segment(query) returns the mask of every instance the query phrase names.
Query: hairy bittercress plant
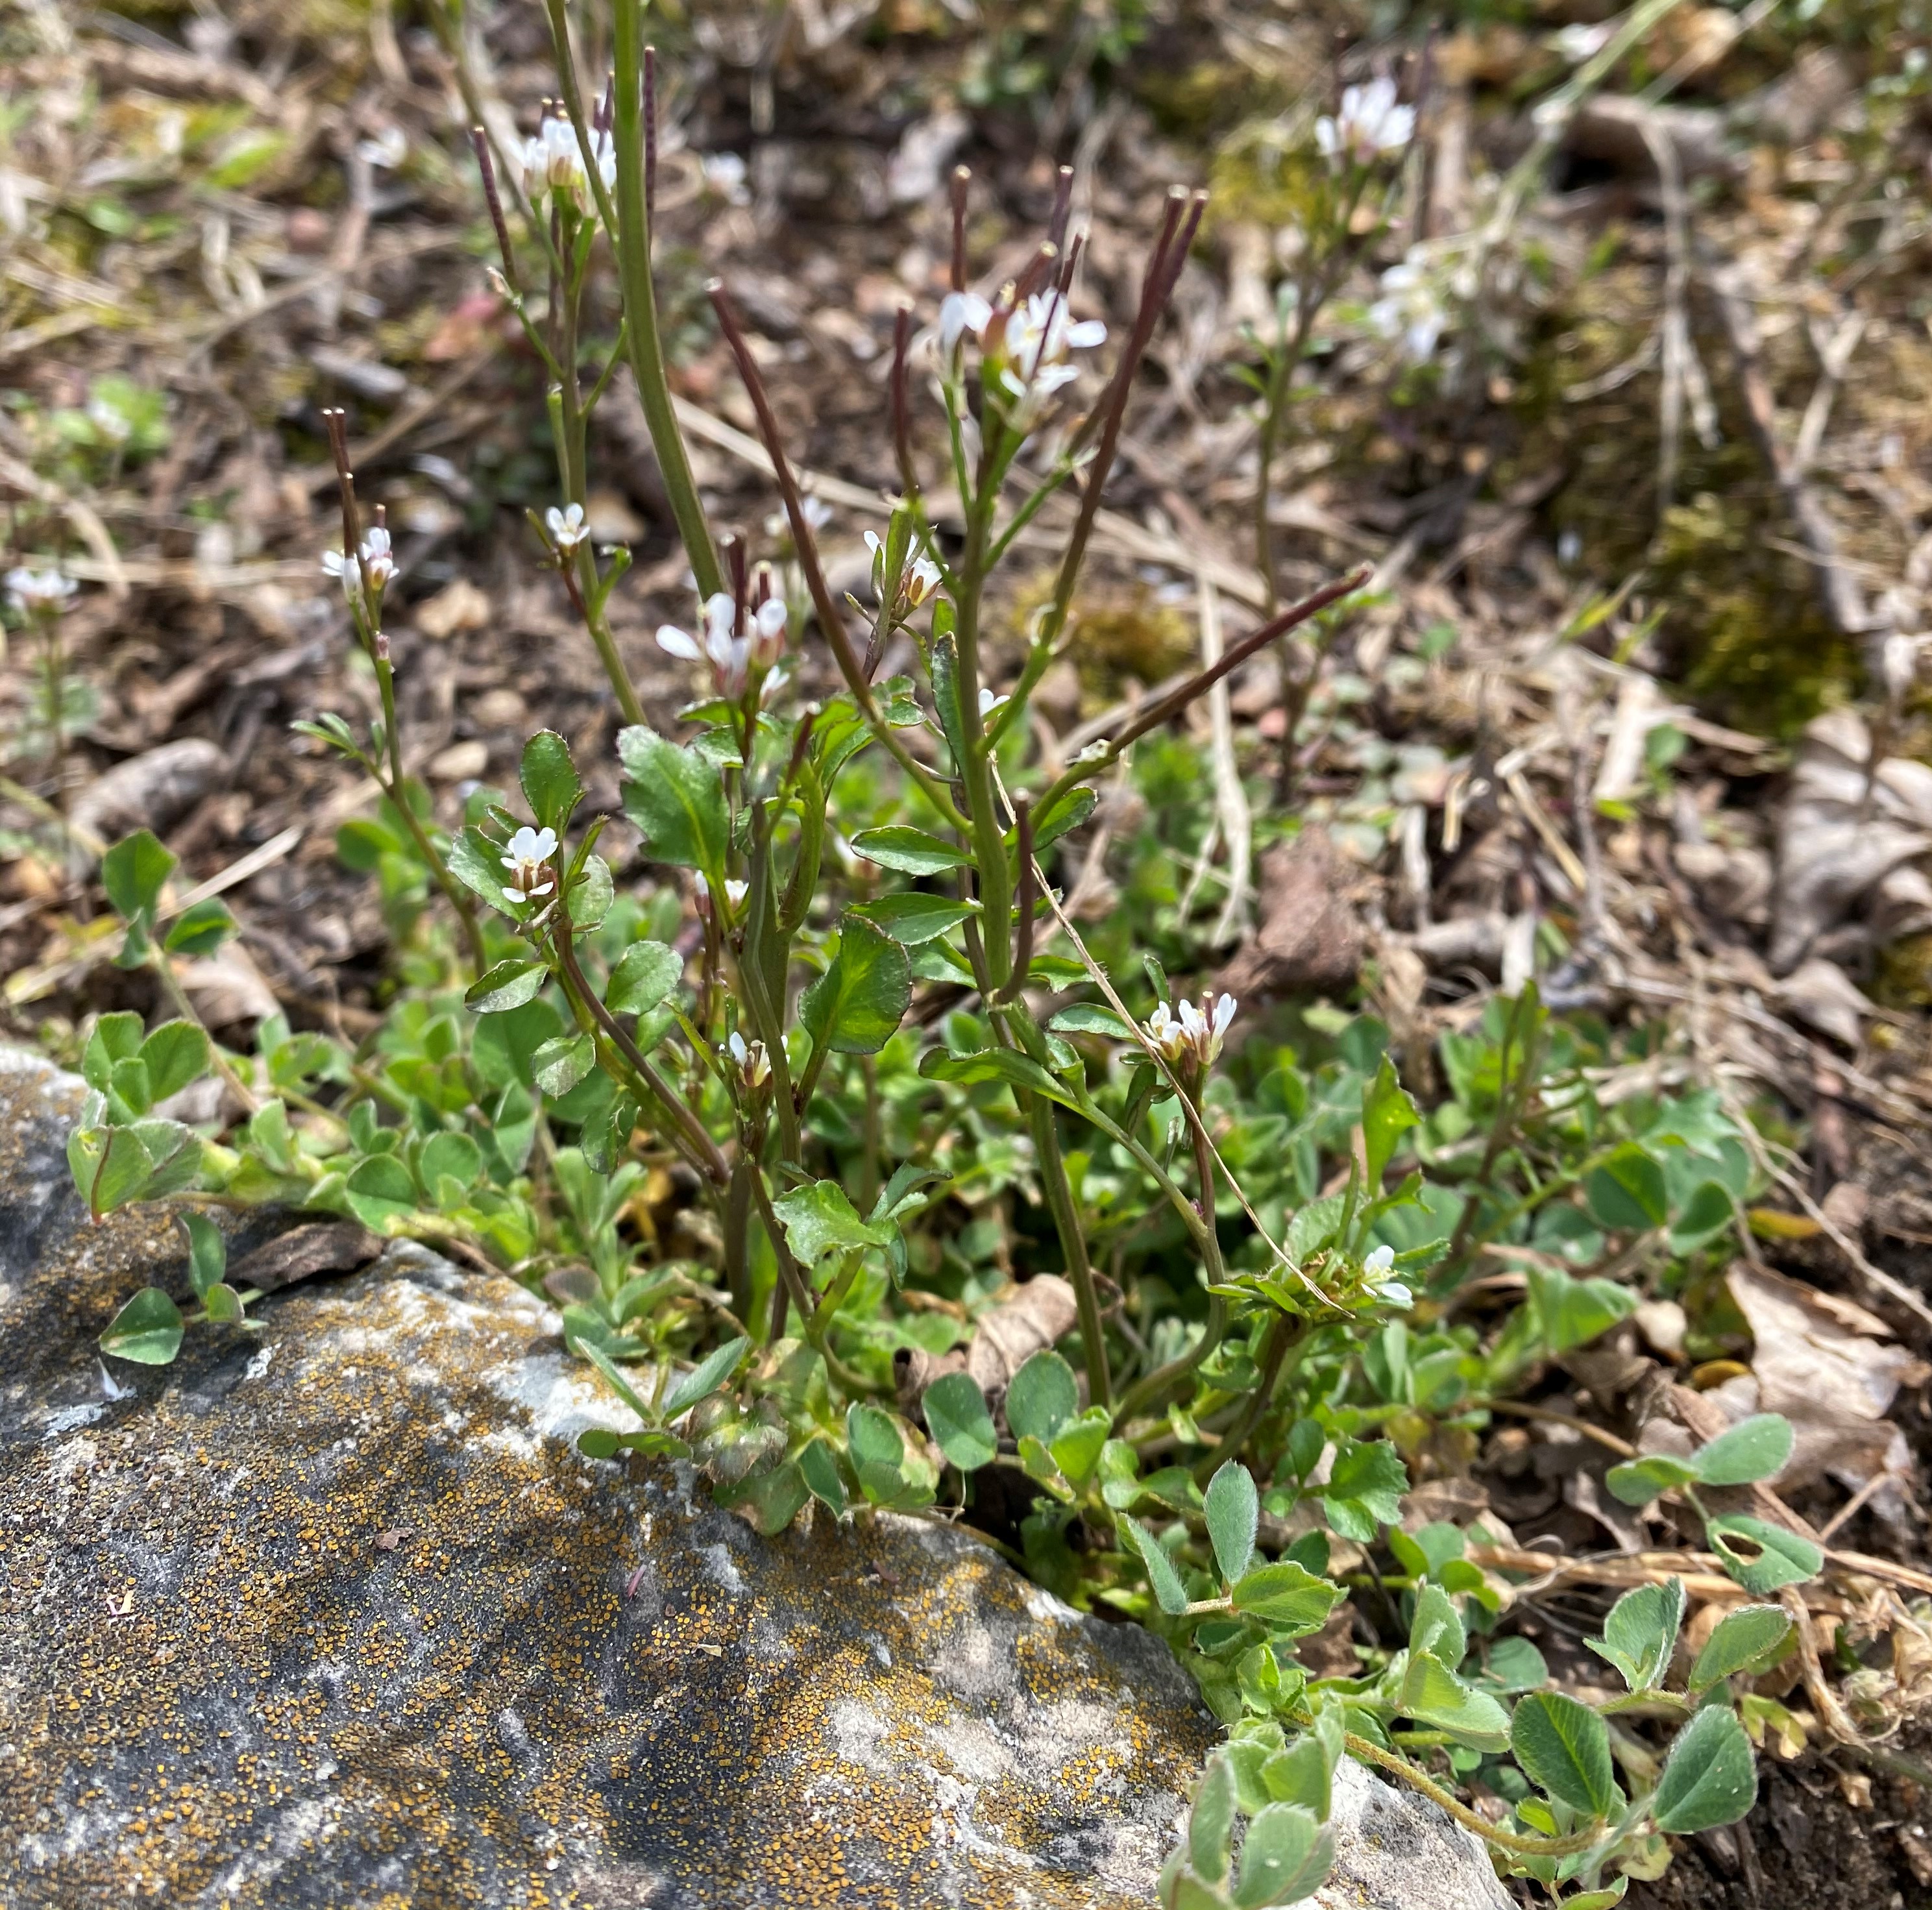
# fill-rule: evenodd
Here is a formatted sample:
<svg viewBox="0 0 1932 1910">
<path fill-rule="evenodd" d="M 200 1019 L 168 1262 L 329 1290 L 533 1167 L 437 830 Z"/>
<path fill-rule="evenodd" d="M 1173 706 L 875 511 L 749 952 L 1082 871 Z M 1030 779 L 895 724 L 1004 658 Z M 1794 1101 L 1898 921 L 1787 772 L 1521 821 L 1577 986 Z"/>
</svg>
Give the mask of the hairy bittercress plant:
<svg viewBox="0 0 1932 1910">
<path fill-rule="evenodd" d="M 586 1453 L 686 1456 L 760 1529 L 874 1508 L 951 1516 L 996 1465 L 1033 1489 L 1010 1551 L 1056 1590 L 1146 1618 L 1182 1646 L 1231 1738 L 1210 1762 L 1162 1891 L 1173 1906 L 1292 1903 L 1326 1874 L 1332 1777 L 1353 1756 L 1438 1799 L 1517 1869 L 1611 1903 L 1601 1876 L 1656 1837 L 1731 1822 L 1750 1805 L 1755 1778 L 1726 1682 L 1785 1647 L 1771 1608 L 1749 1606 L 1718 1629 L 1681 1693 L 1667 1683 L 1684 1597 L 1675 1581 L 1624 1598 L 1596 1646 L 1648 1708 L 1688 1720 L 1652 1775 L 1621 1780 L 1600 1711 L 1553 1689 L 1533 1648 L 1492 1635 L 1504 1593 L 1450 1526 L 1400 1530 L 1408 1453 L 1470 1432 L 1523 1374 L 1622 1318 L 1629 1290 L 1587 1270 L 1621 1250 L 1687 1261 L 1727 1228 L 1750 1172 L 1732 1130 L 1706 1098 L 1597 1099 L 1606 1038 L 1551 1024 L 1532 988 L 1443 1047 L 1450 1098 L 1425 1115 L 1400 1084 L 1377 1024 L 1336 1015 L 1326 1060 L 1246 1044 L 1232 998 L 1178 995 L 1158 964 L 1111 976 L 1060 909 L 1054 850 L 1094 809 L 1096 778 L 1250 655 L 1358 586 L 1354 574 L 1276 616 L 1070 764 L 1040 759 L 1024 718 L 1030 692 L 1059 652 L 1136 375 L 1186 253 L 1201 201 L 1172 195 L 1124 338 L 1076 313 L 1080 247 L 1064 190 L 1043 241 L 1016 281 L 975 289 L 964 246 L 965 178 L 956 178 L 952 288 L 926 331 L 901 313 L 890 392 L 901 493 L 871 544 L 872 606 L 836 601 L 753 355 L 722 288 L 710 292 L 778 478 L 790 547 L 776 565 L 708 526 L 680 444 L 656 332 L 650 241 L 654 143 L 638 0 L 618 0 L 612 85 L 589 118 L 570 81 L 515 163 L 520 247 L 486 141 L 477 139 L 509 300 L 546 370 L 562 497 L 530 520 L 612 682 L 623 819 L 596 813 L 561 736 L 530 739 L 515 793 L 482 790 L 447 830 L 404 767 L 383 605 L 396 561 L 384 527 L 362 522 L 338 416 L 343 544 L 327 554 L 381 700 L 366 735 L 332 715 L 303 727 L 380 785 L 379 816 L 344 830 L 344 857 L 379 875 L 406 938 L 401 995 L 358 1048 L 265 1023 L 254 1057 L 222 1055 L 193 1020 L 168 962 L 227 933 L 226 916 L 173 910 L 169 853 L 144 832 L 107 859 L 128 962 L 152 964 L 182 1014 L 149 1034 L 127 1015 L 98 1022 L 82 1062 L 92 1091 L 70 1157 L 94 1213 L 172 1193 L 337 1213 L 503 1267 L 559 1303 L 568 1339 L 637 1417 L 636 1430 L 585 1433 Z M 585 528 L 589 415 L 620 358 L 633 366 L 698 591 L 694 616 L 656 634 L 698 693 L 674 736 L 645 723 L 608 616 L 628 553 L 593 550 Z M 902 1390 L 903 1357 L 938 1363 L 1003 1294 L 1013 1255 L 1064 1273 L 1077 1324 L 988 1391 L 960 1369 Z M 986 605 L 1018 533 L 1063 492 L 1072 508 L 1056 577 L 1015 681 L 990 680 Z M 1349 1678 L 1310 1678 L 1294 1654 L 1343 1598 L 1328 1534 L 1388 1559 L 1347 1584 L 1376 1582 L 1408 1633 Z M 1684 1462 L 1645 1457 L 1610 1476 L 1633 1501 L 1771 1475 L 1789 1439 L 1751 1421 Z M 1534 1247 L 1528 1294 L 1487 1351 L 1443 1306 L 1492 1241 Z M 1817 1570 L 1816 1550 L 1758 1520 L 1712 1516 L 1709 1540 L 1747 1590 L 1762 1594 Z M 1324 145 L 1351 205 L 1399 109 L 1380 99 L 1345 106 Z M 165 1363 L 182 1342 L 179 1309 L 153 1288 L 131 1301 L 103 1342 L 118 1357 Z M 920 475 L 917 389 L 934 391 L 959 540 L 941 546 Z M 212 1227 L 189 1216 L 193 1284 L 208 1322 L 246 1325 Z M 620 333 L 586 390 L 584 340 L 601 238 L 616 258 Z M 160 1105 L 213 1066 L 243 1112 L 197 1132 Z M 621 887 L 599 845 L 628 823 L 656 881 Z M 1477 1774 L 1514 1815 L 1492 1824 L 1451 1788 Z M 823 645 L 840 687 L 811 694 L 806 653 Z M 424 913 L 440 890 L 458 938 Z M 558 0 L 560 72 L 574 72 Z"/>
</svg>

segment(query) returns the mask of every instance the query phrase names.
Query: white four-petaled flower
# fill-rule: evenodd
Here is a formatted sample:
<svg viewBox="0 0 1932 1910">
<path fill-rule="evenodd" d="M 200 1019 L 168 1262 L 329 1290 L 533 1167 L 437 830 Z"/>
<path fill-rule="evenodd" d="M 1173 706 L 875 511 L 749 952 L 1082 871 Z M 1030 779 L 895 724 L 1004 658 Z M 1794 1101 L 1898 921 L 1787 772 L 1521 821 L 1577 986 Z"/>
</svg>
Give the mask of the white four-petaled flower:
<svg viewBox="0 0 1932 1910">
<path fill-rule="evenodd" d="M 734 701 L 743 694 L 754 672 L 762 675 L 772 669 L 784 653 L 788 609 L 783 598 L 770 595 L 754 608 L 748 605 L 741 631 L 738 607 L 730 592 L 716 592 L 703 606 L 701 639 L 670 624 L 659 627 L 656 640 L 665 653 L 680 659 L 709 664 L 718 692 Z"/>
<path fill-rule="evenodd" d="M 1412 248 L 1404 259 L 1384 270 L 1380 280 L 1381 295 L 1369 308 L 1366 316 L 1370 325 L 1384 338 L 1400 338 L 1409 357 L 1419 364 L 1432 355 L 1450 319 L 1435 275 L 1429 270 L 1427 257 L 1420 248 Z"/>
<path fill-rule="evenodd" d="M 553 544 L 560 553 L 570 553 L 589 539 L 590 534 L 582 505 L 573 502 L 561 509 L 554 506 L 546 510 L 544 522 Z"/>
<path fill-rule="evenodd" d="M 997 317 L 984 328 L 986 350 L 998 362 L 998 383 L 1009 400 L 1008 420 L 1017 430 L 1030 430 L 1043 414 L 1054 392 L 1078 376 L 1077 367 L 1070 361 L 1071 352 L 1100 345 L 1108 334 L 1102 320 L 1073 321 L 1062 293 L 1053 289 L 1032 295 L 1000 321 Z"/>
<path fill-rule="evenodd" d="M 1228 994 L 1215 995 L 1211 991 L 1204 995 L 1199 1008 L 1185 999 L 1178 1001 L 1172 1012 L 1166 1003 L 1158 1003 L 1144 1027 L 1151 1045 L 1169 1061 L 1177 1063 L 1191 1055 L 1204 1068 L 1217 1059 L 1237 1009 L 1236 998 Z"/>
<path fill-rule="evenodd" d="M 544 118 L 538 133 L 526 140 L 520 160 L 526 192 L 533 199 L 547 192 L 568 193 L 579 211 L 587 213 L 595 202 L 583 149 L 569 119 L 552 114 Z M 609 132 L 592 132 L 592 158 L 606 190 L 614 189 L 616 176 L 614 144 Z"/>
<path fill-rule="evenodd" d="M 1384 1243 L 1371 1249 L 1361 1263 L 1364 1279 L 1383 1303 L 1404 1309 L 1412 1304 L 1413 1294 L 1405 1282 L 1391 1278 L 1394 1261 L 1394 1249 Z"/>
<path fill-rule="evenodd" d="M 348 560 L 341 551 L 325 550 L 320 559 L 324 572 L 340 580 L 346 594 L 352 597 L 358 590 L 361 577 L 365 575 L 370 589 L 380 595 L 393 579 L 397 571 L 388 531 L 380 525 L 368 529 L 360 547 L 361 567 Z"/>
<path fill-rule="evenodd" d="M 754 1088 L 761 1085 L 770 1075 L 770 1064 L 767 1051 L 762 1041 L 746 1042 L 742 1034 L 734 1029 L 728 1037 L 728 1048 L 746 1086 Z"/>
<path fill-rule="evenodd" d="M 38 571 L 22 565 L 8 571 L 4 583 L 15 608 L 22 614 L 51 616 L 56 614 L 76 590 L 74 582 L 58 570 L 51 568 Z"/>
<path fill-rule="evenodd" d="M 1394 82 L 1379 75 L 1364 84 L 1345 88 L 1336 114 L 1318 118 L 1316 128 L 1316 142 L 1324 157 L 1342 164 L 1368 165 L 1382 153 L 1407 145 L 1414 134 L 1415 109 L 1399 103 Z"/>
<path fill-rule="evenodd" d="M 976 338 L 981 336 L 992 316 L 992 307 L 982 295 L 971 292 L 955 292 L 948 294 L 941 304 L 939 318 L 940 343 L 943 355 L 950 361 L 963 336 L 969 334 Z"/>
<path fill-rule="evenodd" d="M 512 883 L 503 887 L 506 899 L 520 904 L 549 895 L 555 888 L 554 871 L 548 866 L 557 849 L 558 840 L 554 831 L 547 826 L 539 830 L 524 825 L 513 834 L 501 859 L 502 866 L 512 872 Z"/>
</svg>

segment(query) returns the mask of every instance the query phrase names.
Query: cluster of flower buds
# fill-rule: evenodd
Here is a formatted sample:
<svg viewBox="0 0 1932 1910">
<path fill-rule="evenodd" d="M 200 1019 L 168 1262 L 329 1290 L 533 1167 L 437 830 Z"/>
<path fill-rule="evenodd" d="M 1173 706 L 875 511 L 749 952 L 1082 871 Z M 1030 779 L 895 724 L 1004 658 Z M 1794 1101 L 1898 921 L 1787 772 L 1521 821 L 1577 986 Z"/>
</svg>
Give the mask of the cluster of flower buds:
<svg viewBox="0 0 1932 1910">
<path fill-rule="evenodd" d="M 589 214 L 595 202 L 585 154 L 572 123 L 553 106 L 548 108 L 537 134 L 526 139 L 520 160 L 524 190 L 533 202 L 547 193 L 566 196 L 580 213 Z M 614 142 L 608 130 L 592 130 L 590 161 L 608 191 L 614 189 L 616 174 Z"/>
<path fill-rule="evenodd" d="M 1362 1262 L 1363 1281 L 1381 1302 L 1403 1309 L 1413 1304 L 1413 1293 L 1405 1282 L 1392 1278 L 1394 1259 L 1394 1249 L 1385 1243 L 1372 1248 Z"/>
<path fill-rule="evenodd" d="M 322 571 L 340 580 L 345 594 L 352 599 L 359 595 L 365 577 L 370 591 L 378 599 L 397 573 L 389 532 L 380 524 L 370 527 L 361 541 L 359 565 L 339 550 L 326 550 L 320 559 Z"/>
<path fill-rule="evenodd" d="M 784 653 L 788 610 L 769 566 L 760 565 L 742 594 L 719 591 L 702 604 L 701 637 L 667 624 L 656 633 L 658 646 L 673 658 L 708 664 L 718 693 L 734 703 L 741 699 L 752 685 L 760 685 L 761 701 L 784 681 L 782 673 L 772 673 Z"/>
<path fill-rule="evenodd" d="M 764 1042 L 754 1040 L 748 1043 L 741 1033 L 734 1029 L 728 1037 L 728 1049 L 740 1083 L 746 1090 L 754 1091 L 763 1086 L 771 1074 L 770 1058 Z"/>
<path fill-rule="evenodd" d="M 538 830 L 525 825 L 514 832 L 501 859 L 502 866 L 511 873 L 511 880 L 502 889 L 506 899 L 516 904 L 536 901 L 554 892 L 556 876 L 551 859 L 556 853 L 559 841 L 554 830 L 548 827 Z"/>
<path fill-rule="evenodd" d="M 1320 151 L 1336 169 L 1372 165 L 1382 154 L 1406 147 L 1414 135 L 1416 109 L 1398 103 L 1397 89 L 1393 79 L 1379 75 L 1365 83 L 1345 88 L 1336 112 L 1317 119 L 1315 133 Z"/>
<path fill-rule="evenodd" d="M 1172 1013 L 1166 1003 L 1159 1003 L 1144 1026 L 1148 1040 L 1155 1050 L 1174 1064 L 1191 1060 L 1203 1069 L 1211 1065 L 1221 1053 L 1223 1039 L 1236 1013 L 1237 998 L 1225 994 L 1217 997 L 1209 991 L 1198 1009 L 1186 999 L 1178 1001 Z"/>
<path fill-rule="evenodd" d="M 11 568 L 5 574 L 4 583 L 10 603 L 16 612 L 26 616 L 50 619 L 58 615 L 77 589 L 74 581 L 55 568 L 35 571 L 24 566 Z"/>
</svg>

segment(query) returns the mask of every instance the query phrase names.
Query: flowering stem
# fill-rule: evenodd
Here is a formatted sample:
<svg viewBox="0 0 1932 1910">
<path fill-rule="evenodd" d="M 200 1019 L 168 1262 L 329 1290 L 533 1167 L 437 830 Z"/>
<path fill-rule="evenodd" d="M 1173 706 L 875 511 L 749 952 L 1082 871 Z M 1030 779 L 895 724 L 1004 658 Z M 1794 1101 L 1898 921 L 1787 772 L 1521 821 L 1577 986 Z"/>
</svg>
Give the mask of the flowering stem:
<svg viewBox="0 0 1932 1910">
<path fill-rule="evenodd" d="M 1076 1204 L 1060 1147 L 1052 1104 L 1042 1095 L 1024 1093 L 1043 1188 L 1066 1257 L 1068 1273 L 1075 1291 L 1091 1404 L 1106 1408 L 1111 1403 L 1112 1384 L 1096 1288 Z"/>
<path fill-rule="evenodd" d="M 640 43 L 640 0 L 616 0 L 614 26 L 616 199 L 602 180 L 575 73 L 565 0 L 547 0 L 560 88 L 585 163 L 585 175 L 617 256 L 630 363 L 669 500 L 702 598 L 723 589 L 722 574 L 673 407 L 658 325 L 645 196 L 644 135 L 641 121 L 642 54 Z"/>
</svg>

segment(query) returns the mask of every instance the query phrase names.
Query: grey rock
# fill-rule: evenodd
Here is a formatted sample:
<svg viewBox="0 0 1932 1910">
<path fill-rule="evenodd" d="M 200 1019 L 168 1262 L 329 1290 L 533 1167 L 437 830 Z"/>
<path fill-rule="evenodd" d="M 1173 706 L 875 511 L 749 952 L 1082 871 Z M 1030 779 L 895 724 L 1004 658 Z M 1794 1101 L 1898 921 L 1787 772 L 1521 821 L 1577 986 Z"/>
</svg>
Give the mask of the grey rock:
<svg viewBox="0 0 1932 1910">
<path fill-rule="evenodd" d="M 1166 1645 L 1141 1630 L 1080 1615 L 1026 1582 L 966 1531 L 898 1516 L 795 1528 L 770 1540 L 713 1507 L 689 1468 L 586 1461 L 575 1432 L 622 1417 L 591 1371 L 562 1354 L 555 1314 L 512 1281 L 464 1272 L 413 1247 L 310 1258 L 316 1269 L 257 1303 L 258 1330 L 195 1329 L 170 1369 L 102 1362 L 94 1339 L 122 1302 L 151 1279 L 186 1298 L 181 1232 L 165 1209 L 136 1210 L 91 1228 L 70 1186 L 62 1149 L 82 1087 L 38 1060 L 0 1050 L 0 1905 L 31 1910 L 135 1902 L 213 1910 L 589 1906 L 601 1910 L 962 1906 L 1108 1910 L 1147 1903 L 1188 1788 L 1219 1732 Z M 1481 1910 L 1506 1903 L 1475 1843 L 1439 1813 L 1348 1765 L 1336 1783 L 1336 1870 L 1323 1910 Z M 275 1234 L 265 1215 L 230 1240 L 234 1263 Z"/>
</svg>

